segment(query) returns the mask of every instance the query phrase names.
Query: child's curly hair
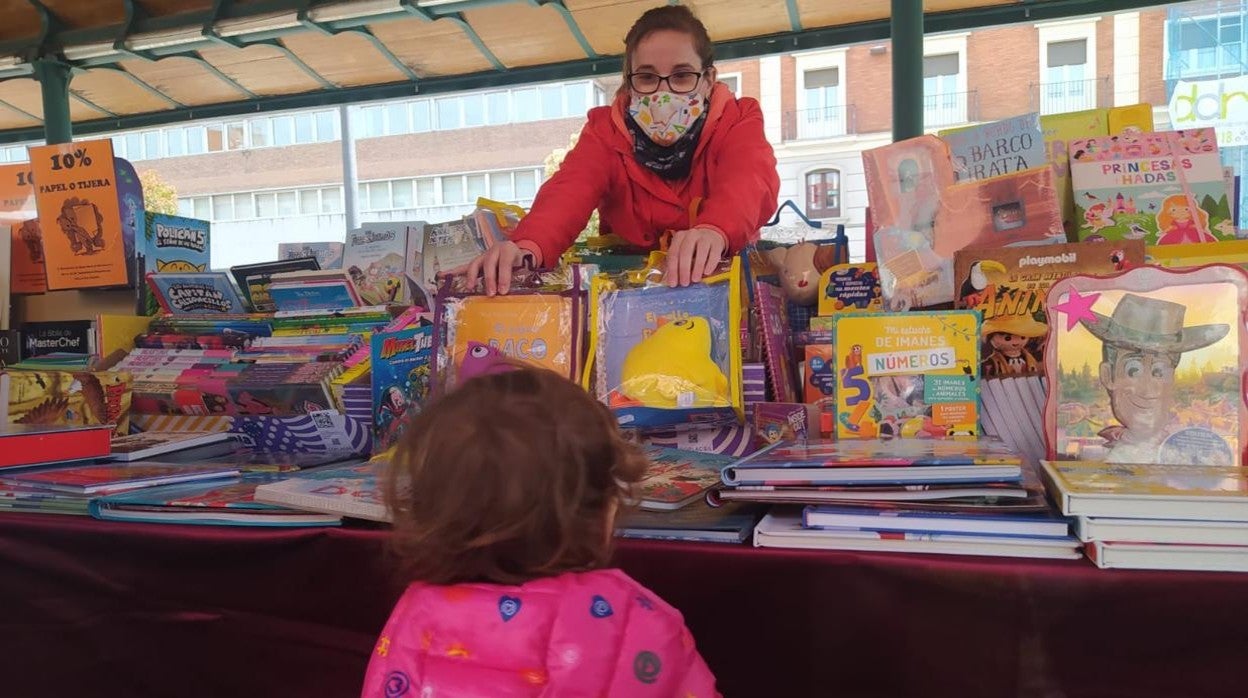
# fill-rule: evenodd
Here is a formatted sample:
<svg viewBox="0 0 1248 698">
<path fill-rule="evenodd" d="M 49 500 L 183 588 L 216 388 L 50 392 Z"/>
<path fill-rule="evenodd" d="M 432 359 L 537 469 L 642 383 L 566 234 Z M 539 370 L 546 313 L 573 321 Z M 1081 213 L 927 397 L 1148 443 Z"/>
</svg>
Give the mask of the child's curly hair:
<svg viewBox="0 0 1248 698">
<path fill-rule="evenodd" d="M 517 584 L 541 577 L 605 566 L 611 551 L 611 512 L 642 476 L 648 464 L 638 448 L 624 440 L 610 412 L 578 386 L 553 372 L 519 365 L 512 370 L 473 378 L 426 408 L 408 427 L 385 478 L 385 499 L 395 521 L 391 547 L 403 563 L 408 579 L 441 585 L 469 582 Z"/>
</svg>

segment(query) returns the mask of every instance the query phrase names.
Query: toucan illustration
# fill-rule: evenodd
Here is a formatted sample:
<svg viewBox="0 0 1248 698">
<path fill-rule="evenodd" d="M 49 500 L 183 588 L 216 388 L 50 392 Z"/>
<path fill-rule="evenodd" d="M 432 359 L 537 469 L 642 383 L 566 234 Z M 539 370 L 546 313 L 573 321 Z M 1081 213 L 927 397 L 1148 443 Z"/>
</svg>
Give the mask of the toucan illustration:
<svg viewBox="0 0 1248 698">
<path fill-rule="evenodd" d="M 995 297 L 996 286 L 1006 281 L 1007 269 L 1000 263 L 994 260 L 981 260 L 973 263 L 970 268 L 965 281 L 962 285 L 958 295 L 964 306 L 968 308 L 974 308 L 980 305 L 984 301 Z"/>
</svg>

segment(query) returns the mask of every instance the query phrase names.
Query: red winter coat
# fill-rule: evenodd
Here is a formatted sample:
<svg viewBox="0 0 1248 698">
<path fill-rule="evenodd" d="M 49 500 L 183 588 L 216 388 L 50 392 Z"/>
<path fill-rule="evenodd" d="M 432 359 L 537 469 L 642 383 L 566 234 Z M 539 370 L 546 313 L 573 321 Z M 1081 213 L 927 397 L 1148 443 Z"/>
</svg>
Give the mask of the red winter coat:
<svg viewBox="0 0 1248 698">
<path fill-rule="evenodd" d="M 715 87 L 688 179 L 669 182 L 634 160 L 632 136 L 625 123 L 629 98 L 625 93 L 610 106 L 591 109 L 576 146 L 568 154 L 560 168 L 540 189 L 529 214 L 522 219 L 512 239 L 523 249 L 533 252 L 539 264 L 551 264 L 570 247 L 596 207 L 600 212 L 600 233 L 613 233 L 640 247 L 655 248 L 662 233 L 701 226 L 722 233 L 732 254 L 758 238 L 758 230 L 776 211 L 779 182 L 774 153 L 764 134 L 761 110 L 752 98 L 737 99 L 722 82 Z M 701 199 L 691 226 L 690 209 L 695 199 Z"/>
</svg>

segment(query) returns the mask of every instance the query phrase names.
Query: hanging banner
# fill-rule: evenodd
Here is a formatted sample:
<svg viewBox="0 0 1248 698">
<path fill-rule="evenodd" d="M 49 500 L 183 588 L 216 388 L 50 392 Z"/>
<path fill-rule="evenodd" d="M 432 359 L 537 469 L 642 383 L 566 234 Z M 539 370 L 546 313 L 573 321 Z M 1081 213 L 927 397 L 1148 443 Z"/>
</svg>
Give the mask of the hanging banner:
<svg viewBox="0 0 1248 698">
<path fill-rule="evenodd" d="M 1216 130 L 1219 147 L 1231 147 L 1248 145 L 1248 74 L 1235 77 L 1200 81 L 1177 81 L 1168 106 L 1172 129 L 1181 130 L 1210 127 Z"/>
<path fill-rule="evenodd" d="M 26 163 L 0 165 L 0 223 L 25 220 L 35 216 L 35 193 L 30 165 Z"/>
<path fill-rule="evenodd" d="M 111 139 L 33 147 L 29 149 L 32 169 L 36 183 L 36 200 L 42 233 L 48 290 L 120 286 L 127 284 L 128 276 L 114 160 Z"/>
<path fill-rule="evenodd" d="M 0 226 L 8 226 L 10 233 L 10 287 L 13 294 L 32 294 L 43 293 L 46 289 L 46 283 L 42 249 L 36 211 L 35 192 L 30 164 L 25 163 L 0 166 Z"/>
</svg>

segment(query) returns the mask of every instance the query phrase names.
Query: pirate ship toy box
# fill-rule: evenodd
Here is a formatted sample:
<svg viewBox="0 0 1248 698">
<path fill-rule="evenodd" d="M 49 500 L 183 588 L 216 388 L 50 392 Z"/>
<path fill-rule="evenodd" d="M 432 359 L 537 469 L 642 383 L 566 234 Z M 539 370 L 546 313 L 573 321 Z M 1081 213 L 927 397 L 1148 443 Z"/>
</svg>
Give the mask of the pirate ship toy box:
<svg viewBox="0 0 1248 698">
<path fill-rule="evenodd" d="M 967 310 L 841 315 L 835 318 L 833 343 L 836 348 L 836 438 L 882 438 L 895 437 L 942 438 L 978 435 L 979 313 Z"/>
<path fill-rule="evenodd" d="M 981 373 L 984 378 L 1011 376 L 1038 376 L 1043 374 L 1044 349 L 1048 332 L 1044 302 L 1049 289 L 1057 280 L 1078 274 L 1108 275 L 1145 263 L 1145 247 L 1139 239 L 1101 242 L 1012 247 L 966 248 L 954 254 L 955 307 L 981 311 L 983 322 L 981 328 Z"/>
<path fill-rule="evenodd" d="M 1222 264 L 1181 270 L 1144 266 L 1109 277 L 1074 276 L 1057 282 L 1049 292 L 1047 307 L 1051 335 L 1044 359 L 1049 389 L 1045 418 L 1049 459 L 1103 460 L 1110 463 L 1243 465 L 1244 432 L 1248 425 L 1244 394 L 1245 305 L 1248 301 L 1248 273 L 1237 267 Z"/>
</svg>

